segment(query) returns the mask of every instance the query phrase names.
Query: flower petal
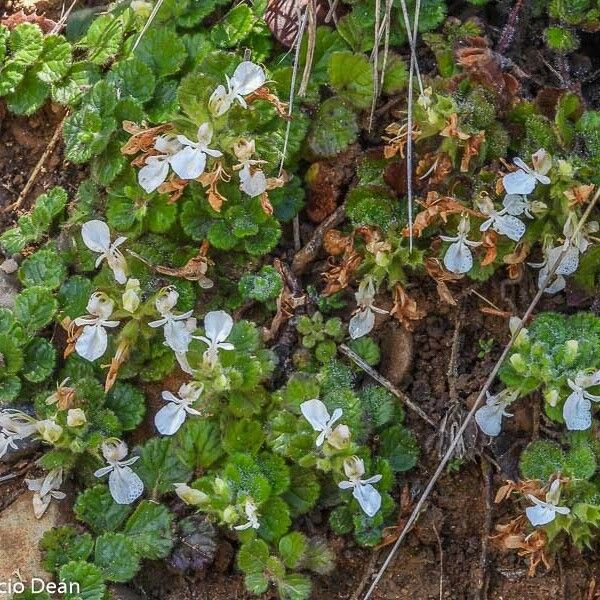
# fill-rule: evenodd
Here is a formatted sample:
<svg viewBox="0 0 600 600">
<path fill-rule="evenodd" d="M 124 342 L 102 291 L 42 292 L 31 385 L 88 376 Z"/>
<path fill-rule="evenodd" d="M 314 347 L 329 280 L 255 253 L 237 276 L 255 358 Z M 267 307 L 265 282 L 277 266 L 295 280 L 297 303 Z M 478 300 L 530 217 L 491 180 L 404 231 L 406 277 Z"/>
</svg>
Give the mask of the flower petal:
<svg viewBox="0 0 600 600">
<path fill-rule="evenodd" d="M 538 505 L 526 508 L 526 514 L 531 524 L 535 527 L 547 524 L 554 520 L 556 512 L 552 507 L 545 505 Z"/>
<path fill-rule="evenodd" d="M 224 341 L 229 335 L 234 324 L 232 317 L 226 312 L 222 310 L 208 312 L 204 319 L 204 324 L 206 336 L 214 343 L 219 343 Z"/>
<path fill-rule="evenodd" d="M 328 411 L 324 403 L 317 399 L 312 399 L 301 403 L 300 408 L 301 412 L 305 419 L 308 421 L 315 431 L 323 431 L 327 426 L 330 416 Z"/>
<path fill-rule="evenodd" d="M 588 430 L 591 426 L 591 404 L 590 400 L 584 397 L 582 393 L 574 392 L 567 398 L 563 407 L 563 416 L 567 429 L 573 431 Z"/>
<path fill-rule="evenodd" d="M 266 82 L 266 77 L 263 69 L 258 65 L 250 61 L 242 61 L 235 70 L 231 80 L 231 89 L 234 94 L 247 95 L 259 89 Z"/>
<path fill-rule="evenodd" d="M 139 170 L 138 175 L 138 183 L 143 188 L 146 193 L 151 193 L 157 189 L 167 178 L 169 170 L 169 165 L 166 160 L 158 159 L 155 157 L 151 157 L 146 161 L 146 165 Z"/>
<path fill-rule="evenodd" d="M 192 335 L 187 329 L 184 322 L 180 321 L 168 320 L 164 326 L 164 332 L 165 340 L 168 346 L 177 353 L 185 353 L 187 352 L 192 339 Z"/>
<path fill-rule="evenodd" d="M 251 174 L 248 170 L 242 170 L 240 173 L 240 190 L 251 197 L 255 197 L 260 195 L 266 191 L 267 187 L 267 180 L 263 170 L 258 170 Z"/>
<path fill-rule="evenodd" d="M 447 270 L 453 273 L 460 274 L 466 273 L 471 270 L 473 263 L 473 259 L 472 254 L 468 246 L 460 241 L 457 241 L 450 245 L 444 256 L 444 264 Z"/>
<path fill-rule="evenodd" d="M 354 487 L 353 495 L 367 516 L 372 517 L 377 513 L 381 506 L 381 495 L 371 484 L 362 484 Z"/>
<path fill-rule="evenodd" d="M 103 253 L 107 252 L 110 246 L 110 231 L 108 226 L 105 222 L 98 220 L 92 220 L 83 224 L 81 231 L 82 239 L 87 247 L 94 252 Z"/>
<path fill-rule="evenodd" d="M 176 153 L 171 160 L 171 165 L 174 171 L 181 179 L 188 180 L 193 180 L 198 178 L 204 171 L 206 164 L 206 156 L 202 150 L 187 146 L 182 150 Z"/>
<path fill-rule="evenodd" d="M 528 195 L 535 189 L 536 181 L 537 183 L 536 177 L 528 173 L 521 169 L 520 169 L 515 172 L 509 173 L 502 178 L 504 188 L 507 194 L 513 194 Z"/>
<path fill-rule="evenodd" d="M 375 316 L 373 311 L 369 307 L 360 309 L 351 317 L 349 324 L 349 334 L 352 339 L 357 339 L 368 334 L 373 329 L 375 322 Z"/>
<path fill-rule="evenodd" d="M 154 421 L 157 429 L 162 435 L 174 435 L 179 429 L 186 419 L 186 412 L 183 405 L 169 402 L 156 413 Z"/>
<path fill-rule="evenodd" d="M 220 117 L 230 109 L 232 102 L 232 97 L 227 92 L 223 85 L 219 85 L 210 97 L 208 105 L 211 112 L 215 117 Z"/>
<path fill-rule="evenodd" d="M 106 352 L 107 346 L 107 334 L 104 328 L 100 324 L 88 325 L 84 327 L 82 333 L 77 340 L 75 345 L 75 349 L 78 355 L 89 361 L 93 361 L 101 357 Z"/>
<path fill-rule="evenodd" d="M 493 225 L 493 229 L 498 233 L 506 236 L 517 243 L 521 239 L 525 232 L 526 228 L 525 224 L 515 216 L 509 215 L 498 215 L 494 218 Z"/>
<path fill-rule="evenodd" d="M 502 404 L 493 404 L 489 405 L 483 406 L 476 411 L 475 416 L 475 420 L 480 428 L 485 434 L 493 437 L 498 436 L 501 432 L 502 419 L 504 408 Z"/>
<path fill-rule="evenodd" d="M 114 501 L 118 504 L 130 504 L 136 500 L 143 492 L 144 487 L 142 481 L 136 473 L 128 466 L 116 466 L 109 477 L 109 488 Z"/>
</svg>

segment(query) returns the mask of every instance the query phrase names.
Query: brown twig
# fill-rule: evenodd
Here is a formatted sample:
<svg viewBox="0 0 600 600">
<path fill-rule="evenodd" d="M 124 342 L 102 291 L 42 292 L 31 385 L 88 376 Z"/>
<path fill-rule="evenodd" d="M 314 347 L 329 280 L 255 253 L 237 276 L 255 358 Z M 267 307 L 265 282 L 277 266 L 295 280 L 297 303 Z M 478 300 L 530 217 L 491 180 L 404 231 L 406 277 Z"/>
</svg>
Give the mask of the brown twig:
<svg viewBox="0 0 600 600">
<path fill-rule="evenodd" d="M 328 217 L 316 227 L 311 238 L 307 244 L 299 251 L 295 254 L 292 264 L 292 271 L 297 275 L 302 274 L 310 262 L 315 259 L 322 245 L 325 233 L 330 229 L 337 226 L 344 220 L 346 215 L 345 208 L 345 204 L 342 204 Z"/>
<path fill-rule="evenodd" d="M 439 599 L 443 600 L 443 583 L 444 571 L 443 548 L 440 536 L 438 532 L 437 528 L 433 522 L 432 527 L 437 541 L 439 553 L 440 570 L 439 579 Z"/>
<path fill-rule="evenodd" d="M 349 358 L 372 378 L 385 388 L 404 403 L 409 408 L 418 415 L 431 426 L 436 428 L 436 423 L 418 406 L 404 393 L 399 390 L 388 380 L 370 366 L 355 352 L 345 344 L 340 344 L 338 348 L 340 352 Z"/>
<path fill-rule="evenodd" d="M 481 550 L 479 566 L 478 591 L 478 596 L 480 600 L 486 600 L 489 585 L 488 560 L 488 554 L 489 540 L 492 527 L 493 487 L 493 474 L 491 466 L 488 460 L 482 456 L 481 462 L 481 466 L 484 482 L 484 505 L 485 511 L 484 522 L 481 535 Z"/>
<path fill-rule="evenodd" d="M 450 445 L 446 453 L 442 458 L 415 506 L 403 529 L 363 599 L 368 600 L 372 594 L 410 530 L 418 518 L 429 496 L 453 455 L 460 438 L 463 434 L 496 378 L 501 366 L 509 354 L 518 335 L 533 314 L 549 282 L 551 281 L 573 243 L 573 239 L 577 236 L 588 219 L 600 196 L 600 187 L 590 202 L 572 234 L 568 239 L 561 253 L 550 269 L 544 282 L 529 305 L 512 336 L 497 361 L 480 391 L 471 409 L 462 424 L 454 440 Z"/>
<path fill-rule="evenodd" d="M 515 36 L 516 30 L 519 20 L 519 14 L 523 4 L 523 0 L 517 0 L 510 12 L 505 26 L 503 29 L 500 39 L 498 43 L 497 52 L 503 55 L 507 51 Z"/>
<path fill-rule="evenodd" d="M 369 562 L 368 562 L 360 582 L 359 583 L 351 597 L 350 600 L 358 600 L 367 583 L 368 579 L 372 575 L 373 569 L 378 558 L 380 553 L 380 549 L 375 549 L 372 553 Z"/>
<path fill-rule="evenodd" d="M 18 210 L 21 206 L 34 184 L 45 163 L 56 147 L 61 136 L 63 126 L 67 117 L 67 113 L 63 118 L 56 128 L 46 148 L 31 173 L 23 189 L 15 202 L 4 209 L 4 212 L 8 212 L 14 210 Z"/>
</svg>

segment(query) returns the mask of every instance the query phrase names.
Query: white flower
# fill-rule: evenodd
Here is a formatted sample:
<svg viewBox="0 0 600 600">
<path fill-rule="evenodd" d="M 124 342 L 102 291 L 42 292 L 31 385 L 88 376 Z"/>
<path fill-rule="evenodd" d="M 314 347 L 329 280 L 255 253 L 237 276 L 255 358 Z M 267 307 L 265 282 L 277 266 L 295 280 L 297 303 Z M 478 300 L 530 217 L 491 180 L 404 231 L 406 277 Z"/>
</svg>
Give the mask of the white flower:
<svg viewBox="0 0 600 600">
<path fill-rule="evenodd" d="M 533 170 L 520 158 L 516 157 L 512 161 L 520 168 L 516 171 L 508 174 L 503 177 L 503 182 L 504 188 L 507 194 L 512 194 L 527 195 L 533 192 L 538 182 L 546 185 L 550 183 L 550 179 L 546 175 L 552 167 L 552 160 L 549 154 L 545 150 L 541 149 L 532 155 Z"/>
<path fill-rule="evenodd" d="M 63 480 L 63 474 L 62 469 L 53 469 L 47 473 L 45 477 L 34 479 L 25 479 L 28 489 L 34 492 L 33 499 L 33 504 L 34 514 L 37 519 L 41 518 L 49 506 L 52 499 L 63 500 L 66 496 L 65 492 L 58 491 Z"/>
<path fill-rule="evenodd" d="M 192 338 L 192 336 L 184 321 L 192 315 L 192 310 L 179 315 L 175 315 L 171 312 L 177 303 L 179 294 L 173 287 L 162 289 L 155 302 L 155 306 L 162 318 L 149 323 L 149 326 L 153 328 L 163 327 L 165 342 L 175 353 L 186 353 Z"/>
<path fill-rule="evenodd" d="M 157 189 L 167 178 L 169 171 L 169 166 L 175 154 L 179 152 L 183 147 L 179 140 L 169 136 L 157 136 L 154 143 L 154 148 L 161 154 L 150 156 L 145 160 L 145 166 L 141 168 L 138 174 L 138 183 L 147 193 L 151 193 Z"/>
<path fill-rule="evenodd" d="M 572 391 L 565 401 L 563 408 L 563 416 L 567 430 L 587 430 L 591 425 L 591 401 L 600 402 L 600 396 L 589 393 L 586 388 L 600 385 L 600 370 L 593 374 L 578 373 L 574 380 L 567 379 L 567 382 Z"/>
<path fill-rule="evenodd" d="M 77 339 L 75 346 L 76 353 L 89 361 L 93 361 L 101 357 L 105 352 L 107 348 L 108 338 L 105 328 L 113 328 L 119 326 L 119 321 L 109 319 L 114 307 L 114 302 L 103 293 L 97 292 L 92 294 L 86 308 L 89 314 L 76 318 L 73 322 L 78 326 L 84 326 L 81 334 Z"/>
<path fill-rule="evenodd" d="M 124 441 L 116 440 L 107 440 L 102 445 L 102 452 L 108 466 L 99 469 L 93 474 L 99 478 L 110 473 L 109 478 L 109 486 L 110 492 L 114 500 L 118 504 L 130 504 L 136 500 L 143 492 L 143 483 L 139 476 L 129 467 L 139 459 L 139 455 L 123 461 L 129 451 Z"/>
<path fill-rule="evenodd" d="M 540 269 L 538 276 L 538 288 L 541 289 L 545 285 L 551 271 L 556 263 L 560 260 L 560 262 L 554 273 L 553 279 L 545 288 L 545 293 L 552 294 L 559 292 L 565 287 L 566 281 L 564 276 L 573 274 L 577 269 L 579 262 L 579 253 L 577 249 L 573 247 L 569 248 L 563 257 L 564 245 L 553 247 L 550 241 L 543 245 L 542 253 L 544 257 L 541 263 L 528 263 L 531 267 Z"/>
<path fill-rule="evenodd" d="M 225 75 L 227 82 L 227 91 L 223 85 L 219 85 L 212 94 L 209 100 L 209 109 L 215 117 L 221 116 L 228 111 L 235 99 L 243 108 L 247 108 L 247 104 L 244 97 L 256 91 L 265 84 L 266 78 L 264 71 L 260 66 L 248 61 L 242 61 L 235 70 L 233 75 L 230 80 L 227 75 Z"/>
<path fill-rule="evenodd" d="M 162 398 L 168 403 L 155 414 L 155 424 L 159 432 L 164 435 L 172 435 L 176 433 L 184 422 L 188 414 L 200 416 L 201 412 L 191 407 L 199 398 L 203 390 L 203 385 L 184 384 L 179 387 L 179 396 L 174 395 L 171 391 L 162 391 Z"/>
<path fill-rule="evenodd" d="M 181 144 L 182 149 L 175 153 L 169 161 L 173 170 L 181 179 L 190 180 L 196 179 L 204 172 L 207 160 L 207 156 L 218 157 L 223 156 L 220 151 L 208 147 L 212 139 L 213 132 L 210 123 L 204 123 L 199 126 L 197 133 L 197 141 L 193 141 L 183 135 L 177 135 L 177 141 Z"/>
<path fill-rule="evenodd" d="M 116 280 L 119 284 L 125 284 L 127 279 L 127 264 L 123 255 L 117 248 L 126 241 L 126 237 L 119 237 L 111 244 L 109 227 L 105 222 L 98 220 L 92 220 L 83 224 L 81 232 L 83 241 L 88 248 L 94 252 L 100 254 L 95 263 L 96 269 L 105 258 L 113 273 Z"/>
<path fill-rule="evenodd" d="M 440 236 L 443 241 L 453 242 L 448 248 L 443 259 L 446 269 L 451 272 L 458 274 L 466 273 L 471 270 L 473 263 L 473 258 L 470 247 L 477 247 L 481 245 L 481 242 L 476 242 L 466 239 L 470 229 L 470 223 L 468 217 L 463 215 L 458 226 L 458 235 L 454 237 L 444 236 Z"/>
<path fill-rule="evenodd" d="M 214 366 L 218 360 L 218 353 L 219 349 L 228 350 L 234 350 L 234 345 L 225 341 L 231 332 L 233 325 L 233 320 L 231 316 L 223 310 L 208 312 L 204 319 L 205 336 L 199 336 L 195 337 L 208 345 L 202 357 L 207 365 Z"/>
<path fill-rule="evenodd" d="M 79 427 L 87 423 L 87 419 L 84 411 L 80 408 L 74 408 L 68 410 L 67 415 L 67 425 L 70 427 Z"/>
<path fill-rule="evenodd" d="M 512 391 L 505 389 L 495 395 L 491 395 L 486 391 L 486 403 L 475 412 L 475 419 L 479 427 L 485 434 L 493 437 L 499 435 L 501 431 L 502 418 L 512 416 L 512 414 L 506 412 L 506 408 L 515 401 L 518 395 L 518 391 Z"/>
<path fill-rule="evenodd" d="M 125 291 L 122 295 L 122 302 L 124 310 L 133 313 L 137 310 L 141 302 L 140 295 L 141 291 L 140 281 L 137 279 L 129 278 L 127 282 Z"/>
<path fill-rule="evenodd" d="M 253 501 L 249 497 L 245 501 L 244 510 L 247 518 L 247 522 L 241 525 L 235 526 L 232 528 L 239 531 L 241 531 L 252 528 L 253 529 L 257 529 L 261 526 L 258 520 L 258 511 L 257 507 Z"/>
<path fill-rule="evenodd" d="M 349 322 L 349 333 L 351 338 L 356 339 L 368 334 L 373 328 L 375 321 L 375 312 L 386 315 L 388 311 L 375 307 L 373 304 L 376 291 L 371 277 L 366 277 L 361 282 L 355 296 L 358 307 Z"/>
<path fill-rule="evenodd" d="M 251 197 L 259 196 L 267 190 L 267 179 L 263 171 L 256 167 L 266 161 L 254 160 L 251 158 L 255 151 L 255 140 L 241 140 L 234 145 L 234 152 L 240 163 L 233 168 L 239 169 L 240 189 L 242 191 Z"/>
<path fill-rule="evenodd" d="M 12 409 L 0 410 L 0 459 L 7 453 L 9 448 L 18 449 L 17 442 L 30 436 L 37 432 L 37 422 L 31 417 L 19 411 Z"/>
<path fill-rule="evenodd" d="M 496 211 L 493 202 L 488 198 L 482 198 L 478 204 L 480 211 L 489 218 L 481 224 L 480 231 L 484 232 L 491 228 L 498 233 L 506 236 L 517 243 L 525 232 L 526 228 L 525 224 L 515 216 L 508 214 L 506 208 L 500 211 Z"/>
<path fill-rule="evenodd" d="M 566 515 L 570 513 L 570 508 L 557 505 L 560 498 L 560 480 L 556 479 L 552 483 L 549 490 L 546 495 L 546 501 L 543 501 L 530 494 L 527 495 L 530 501 L 534 502 L 534 506 L 526 508 L 526 514 L 531 524 L 535 527 L 548 524 L 554 520 L 557 514 Z"/>
<path fill-rule="evenodd" d="M 587 237 L 591 234 L 597 233 L 599 229 L 599 225 L 597 221 L 591 221 L 587 223 L 577 231 L 579 223 L 576 213 L 571 212 L 568 217 L 563 228 L 563 234 L 565 237 L 565 245 L 571 245 L 570 252 L 584 254 L 591 244 Z M 576 266 L 573 273 L 577 268 Z"/>
<path fill-rule="evenodd" d="M 333 424 L 340 419 L 343 413 L 341 408 L 336 408 L 331 416 L 324 403 L 317 399 L 313 399 L 303 402 L 300 406 L 301 413 L 310 424 L 319 434 L 315 442 L 317 447 L 323 445 L 324 441 L 334 442 L 332 445 L 337 448 L 347 445 L 350 433 L 348 427 L 344 425 L 339 425 L 333 430 Z"/>
<path fill-rule="evenodd" d="M 209 500 L 209 496 L 200 490 L 191 487 L 183 483 L 174 483 L 175 492 L 181 500 L 190 505 L 198 505 L 207 503 Z"/>
<path fill-rule="evenodd" d="M 348 478 L 348 481 L 342 481 L 337 485 L 341 489 L 353 489 L 353 496 L 358 502 L 361 508 L 369 517 L 373 517 L 378 511 L 381 505 L 381 497 L 379 493 L 371 484 L 376 483 L 382 479 L 382 475 L 376 475 L 364 480 L 360 478 L 365 474 L 364 461 L 356 456 L 354 456 L 346 459 L 343 464 L 345 474 Z"/>
</svg>

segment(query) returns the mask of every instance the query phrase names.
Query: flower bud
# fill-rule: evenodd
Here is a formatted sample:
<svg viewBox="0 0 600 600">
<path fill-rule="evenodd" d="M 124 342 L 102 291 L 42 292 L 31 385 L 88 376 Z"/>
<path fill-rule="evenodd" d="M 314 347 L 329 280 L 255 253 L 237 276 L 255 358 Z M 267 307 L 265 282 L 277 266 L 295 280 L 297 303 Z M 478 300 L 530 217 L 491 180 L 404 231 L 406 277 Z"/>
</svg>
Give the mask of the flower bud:
<svg viewBox="0 0 600 600">
<path fill-rule="evenodd" d="M 138 308 L 141 302 L 140 295 L 140 284 L 139 279 L 129 278 L 126 285 L 126 289 L 122 296 L 123 308 L 133 314 Z"/>
<path fill-rule="evenodd" d="M 203 504 L 207 504 L 210 499 L 208 495 L 201 491 L 184 484 L 175 484 L 175 493 L 187 504 L 197 506 Z"/>
<path fill-rule="evenodd" d="M 86 416 L 84 412 L 81 408 L 76 408 L 74 409 L 69 409 L 67 415 L 67 425 L 70 427 L 78 427 L 84 425 L 87 421 Z"/>
<path fill-rule="evenodd" d="M 526 361 L 521 354 L 515 352 L 510 358 L 510 362 L 513 367 L 517 373 L 521 374 L 525 374 L 528 370 Z"/>
<path fill-rule="evenodd" d="M 564 360 L 566 364 L 573 364 L 573 363 L 577 357 L 578 351 L 578 347 L 579 345 L 577 340 L 568 340 L 565 344 L 565 349 Z"/>
<path fill-rule="evenodd" d="M 238 519 L 238 514 L 234 506 L 229 505 L 223 512 L 223 520 L 226 524 L 230 524 L 235 523 Z"/>
<path fill-rule="evenodd" d="M 62 427 L 52 420 L 50 419 L 46 419 L 37 423 L 37 430 L 42 439 L 47 442 L 53 444 L 61 437 L 63 431 Z"/>
</svg>

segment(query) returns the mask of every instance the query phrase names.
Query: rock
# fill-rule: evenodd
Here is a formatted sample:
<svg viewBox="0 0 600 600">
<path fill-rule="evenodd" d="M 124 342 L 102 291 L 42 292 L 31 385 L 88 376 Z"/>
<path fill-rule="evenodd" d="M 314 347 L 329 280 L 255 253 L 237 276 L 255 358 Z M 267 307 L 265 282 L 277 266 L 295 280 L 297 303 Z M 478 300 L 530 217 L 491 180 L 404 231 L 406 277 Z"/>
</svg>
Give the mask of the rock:
<svg viewBox="0 0 600 600">
<path fill-rule="evenodd" d="M 14 299 L 19 290 L 16 278 L 11 274 L 7 274 L 0 270 L 0 308 L 5 308 L 12 309 L 14 306 Z"/>
<path fill-rule="evenodd" d="M 63 524 L 62 509 L 61 503 L 69 502 L 68 498 L 61 501 L 52 501 L 42 518 L 38 520 L 34 515 L 32 505 L 32 493 L 24 492 L 16 500 L 0 513 L 0 530 L 2 534 L 2 544 L 0 544 L 0 582 L 19 581 L 15 574 L 17 570 L 22 581 L 29 582 L 34 576 L 48 581 L 52 578 L 43 568 L 41 564 L 41 555 L 38 545 L 44 533 L 53 527 Z M 2 592 L 3 587 L 0 587 L 0 600 L 7 600 L 11 596 Z"/>
<path fill-rule="evenodd" d="M 389 321 L 387 326 L 381 337 L 381 353 L 382 359 L 380 369 L 381 374 L 393 384 L 397 386 L 401 383 L 408 373 L 412 365 L 413 355 L 413 338 L 411 333 L 394 321 Z"/>
</svg>

